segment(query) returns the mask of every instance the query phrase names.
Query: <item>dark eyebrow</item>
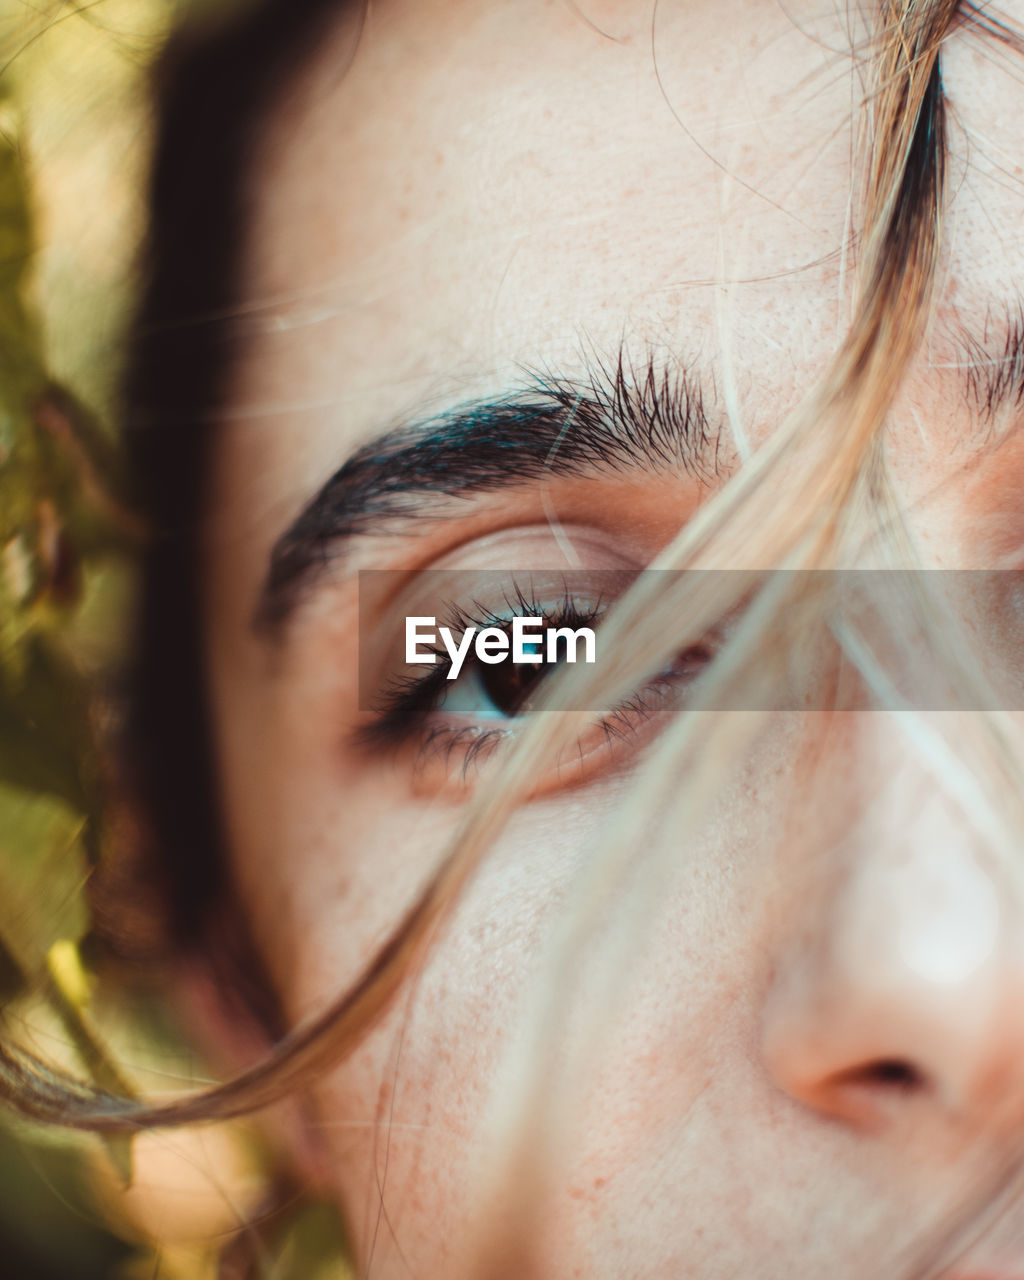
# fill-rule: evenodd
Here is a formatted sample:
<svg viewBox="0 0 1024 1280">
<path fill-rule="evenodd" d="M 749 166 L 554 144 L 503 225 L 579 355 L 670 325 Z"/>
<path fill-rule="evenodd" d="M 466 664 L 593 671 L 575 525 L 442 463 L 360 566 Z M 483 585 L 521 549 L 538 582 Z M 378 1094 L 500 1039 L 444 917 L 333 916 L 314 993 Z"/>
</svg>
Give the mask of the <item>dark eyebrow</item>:
<svg viewBox="0 0 1024 1280">
<path fill-rule="evenodd" d="M 260 631 L 279 632 L 341 541 L 354 535 L 384 532 L 434 510 L 437 500 L 464 499 L 530 482 L 544 475 L 571 476 L 634 470 L 680 470 L 707 485 L 717 476 L 719 432 L 711 429 L 700 384 L 690 370 L 679 366 L 660 368 L 650 359 L 639 374 L 622 353 L 612 367 L 595 360 L 583 381 L 533 373 L 523 389 L 494 400 L 470 402 L 445 413 L 392 429 L 357 452 L 328 480 L 275 543 L 253 624 Z"/>
<path fill-rule="evenodd" d="M 659 365 L 652 355 L 639 371 L 622 348 L 614 364 L 591 358 L 583 379 L 529 372 L 524 386 L 500 398 L 470 402 L 443 413 L 393 428 L 358 451 L 334 473 L 275 542 L 253 621 L 257 631 L 275 633 L 282 629 L 321 570 L 329 565 L 343 540 L 360 534 L 392 532 L 419 517 L 446 514 L 445 503 L 528 483 L 546 475 L 561 477 L 639 470 L 660 471 L 680 470 L 706 486 L 721 478 L 719 462 L 720 428 L 711 426 L 707 407 L 713 382 L 706 373 L 702 383 L 691 368 L 678 364 Z M 981 335 L 960 327 L 954 336 L 960 356 L 956 363 L 970 404 L 984 422 L 1003 408 L 1024 407 L 1024 298 L 998 313 L 990 310 Z"/>
</svg>

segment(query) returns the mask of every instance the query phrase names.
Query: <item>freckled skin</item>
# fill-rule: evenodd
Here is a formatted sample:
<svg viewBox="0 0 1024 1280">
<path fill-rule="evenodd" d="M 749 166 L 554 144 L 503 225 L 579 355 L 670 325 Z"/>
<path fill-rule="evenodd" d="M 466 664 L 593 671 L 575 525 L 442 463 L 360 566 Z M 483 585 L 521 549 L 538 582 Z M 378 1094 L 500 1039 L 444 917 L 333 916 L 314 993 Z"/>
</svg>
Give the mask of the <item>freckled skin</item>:
<svg viewBox="0 0 1024 1280">
<path fill-rule="evenodd" d="M 247 300 L 268 303 L 235 379 L 230 420 L 221 427 L 208 530 L 207 639 L 230 862 L 238 896 L 290 1019 L 316 1011 L 357 976 L 436 865 L 462 814 L 461 797 L 416 782 L 408 751 L 389 761 L 354 747 L 356 586 L 341 572 L 305 608 L 274 658 L 249 625 L 274 539 L 347 456 L 398 419 L 509 389 L 523 365 L 578 375 L 583 351 L 649 345 L 706 366 L 752 444 L 766 439 L 823 370 L 849 311 L 849 265 L 842 262 L 859 94 L 846 15 L 752 3 L 661 0 L 652 44 L 650 6 L 534 0 L 388 0 L 374 5 L 348 73 L 351 32 L 342 28 L 304 73 L 263 137 L 246 252 Z M 1019 1124 L 1023 967 L 1014 869 L 972 824 L 892 715 L 785 716 L 721 791 L 701 829 L 638 834 L 637 856 L 679 845 L 672 873 L 655 895 L 625 890 L 596 930 L 553 1052 L 549 1091 L 558 1125 L 543 1213 L 531 1227 L 537 1280 L 676 1280 L 681 1277 L 854 1280 L 908 1274 L 913 1249 L 945 1220 Z M 622 771 L 596 771 L 581 787 L 550 788 L 510 821 L 415 984 L 352 1058 L 315 1086 L 312 1142 L 373 1277 L 459 1277 L 492 1150 L 488 1139 L 539 959 L 628 783 Z M 999 166 L 1024 148 L 1020 70 L 959 33 L 945 51 L 954 181 L 937 325 L 894 413 L 887 449 L 914 535 L 932 562 L 949 567 L 1020 566 L 1019 446 L 978 422 L 954 372 L 953 321 L 976 327 L 1020 285 L 1024 191 Z M 518 529 L 544 525 L 552 510 L 573 530 L 642 561 L 670 537 L 703 496 L 689 478 L 611 484 L 484 498 L 460 520 L 354 543 L 348 567 L 400 568 L 442 559 L 472 569 L 475 538 L 503 530 L 511 569 L 531 556 Z M 921 967 L 935 921 L 968 939 L 959 970 Z M 1024 1248 L 1007 1239 L 981 1255 L 985 1267 L 1024 1268 Z M 862 1067 L 891 1061 L 912 1066 L 916 1086 L 896 1089 Z"/>
</svg>

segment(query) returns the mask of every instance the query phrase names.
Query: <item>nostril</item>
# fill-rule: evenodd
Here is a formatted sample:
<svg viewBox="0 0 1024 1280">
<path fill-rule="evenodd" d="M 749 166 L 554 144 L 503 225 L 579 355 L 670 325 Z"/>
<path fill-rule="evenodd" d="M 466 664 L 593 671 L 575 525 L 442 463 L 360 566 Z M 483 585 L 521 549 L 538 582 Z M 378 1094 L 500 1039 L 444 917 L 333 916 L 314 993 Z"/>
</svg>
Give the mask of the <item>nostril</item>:
<svg viewBox="0 0 1024 1280">
<path fill-rule="evenodd" d="M 910 1060 L 892 1057 L 872 1059 L 830 1075 L 819 1081 L 818 1086 L 804 1094 L 804 1100 L 822 1112 L 873 1131 L 897 1120 L 908 1102 L 926 1097 L 932 1083 L 928 1076 Z"/>
<path fill-rule="evenodd" d="M 909 1091 L 923 1088 L 926 1082 L 923 1073 L 910 1063 L 899 1059 L 883 1059 L 868 1065 L 865 1069 L 865 1080 L 883 1086 L 896 1087 Z"/>
<path fill-rule="evenodd" d="M 864 1063 L 840 1073 L 832 1078 L 832 1085 L 837 1088 L 852 1087 L 870 1088 L 908 1093 L 922 1091 L 928 1086 L 928 1080 L 924 1073 L 911 1062 L 897 1058 L 883 1058 Z"/>
</svg>

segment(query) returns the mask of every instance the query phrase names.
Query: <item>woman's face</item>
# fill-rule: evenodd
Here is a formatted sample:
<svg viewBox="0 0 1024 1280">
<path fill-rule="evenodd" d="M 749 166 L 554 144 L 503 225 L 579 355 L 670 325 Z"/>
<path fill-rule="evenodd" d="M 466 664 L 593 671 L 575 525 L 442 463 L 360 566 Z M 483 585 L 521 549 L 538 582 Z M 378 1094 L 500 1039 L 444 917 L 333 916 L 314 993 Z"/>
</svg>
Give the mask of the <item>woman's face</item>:
<svg viewBox="0 0 1024 1280">
<path fill-rule="evenodd" d="M 814 385 L 850 316 L 858 190 L 851 168 L 865 91 L 865 16 L 807 3 L 585 0 L 382 0 L 359 33 L 342 23 L 273 114 L 255 168 L 240 328 L 245 345 L 217 449 L 208 532 L 207 636 L 229 857 L 238 895 L 290 1020 L 318 1011 L 356 978 L 438 865 L 486 762 L 465 746 L 501 712 L 479 673 L 445 704 L 368 737 L 357 685 L 358 569 L 398 569 L 399 613 L 471 610 L 486 591 L 533 568 L 630 569 L 644 566 Z M 1024 1113 L 1024 916 L 1012 864 L 970 820 L 938 757 L 915 746 L 896 713 L 786 714 L 732 774 L 698 827 L 637 835 L 635 864 L 667 845 L 656 895 L 625 897 L 599 921 L 551 1056 L 558 1140 L 535 1242 L 540 1277 L 842 1277 L 902 1275 L 923 1234 L 951 1226 L 950 1209 L 1005 1157 Z M 505 828 L 416 981 L 353 1057 L 317 1085 L 312 1129 L 359 1254 L 379 1276 L 457 1276 L 500 1102 L 511 1095 L 509 1063 L 553 925 L 569 907 L 652 729 L 590 752 L 580 770 L 549 773 Z M 1024 90 L 1012 55 L 962 30 L 944 50 L 953 192 L 936 324 L 893 415 L 887 446 L 898 497 L 923 557 L 946 568 L 1022 567 L 1024 452 L 1015 431 L 1019 386 L 993 379 L 1024 274 Z M 551 465 L 541 485 L 526 466 L 549 427 L 521 419 L 515 448 L 500 458 L 483 450 L 500 403 L 552 380 L 581 401 L 614 374 L 620 355 L 638 416 L 647 369 L 673 389 L 669 451 L 614 445 L 614 465 Z M 1024 1221 L 971 1249 L 958 1276 L 1024 1277 Z M 394 637 L 364 617 L 367 679 L 385 682 Z M 466 599 L 438 603 L 420 570 L 462 569 Z M 372 466 L 329 483 L 351 456 L 379 440 Z M 295 519 L 316 496 L 323 552 Z M 631 963 L 608 961 L 627 930 Z M 274 549 L 282 568 L 265 598 Z"/>
</svg>

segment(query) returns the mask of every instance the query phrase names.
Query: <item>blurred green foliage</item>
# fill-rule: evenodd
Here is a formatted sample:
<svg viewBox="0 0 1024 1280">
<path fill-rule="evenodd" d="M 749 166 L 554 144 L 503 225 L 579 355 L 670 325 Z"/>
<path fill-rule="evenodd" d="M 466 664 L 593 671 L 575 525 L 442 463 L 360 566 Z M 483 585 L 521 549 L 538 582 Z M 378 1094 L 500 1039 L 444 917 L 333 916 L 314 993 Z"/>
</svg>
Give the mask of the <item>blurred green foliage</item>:
<svg viewBox="0 0 1024 1280">
<path fill-rule="evenodd" d="M 89 1019 L 89 987 L 78 948 L 90 929 L 86 890 L 90 866 L 102 855 L 103 805 L 97 653 L 82 653 L 76 641 L 84 601 L 94 599 L 127 565 L 136 528 L 124 505 L 108 393 L 104 421 L 54 375 L 46 334 L 75 322 L 83 335 L 67 362 L 73 376 L 76 359 L 100 364 L 93 326 L 85 322 L 82 296 L 42 287 L 50 260 L 42 247 L 47 230 L 61 225 L 45 196 L 59 190 L 60 149 L 48 141 L 47 123 L 63 95 L 44 94 L 45 81 L 86 20 L 83 12 L 59 5 L 4 4 L 0 14 L 0 585 L 0 980 L 6 1032 L 23 1013 L 18 1001 L 41 1000 L 77 1054 L 79 1066 L 102 1088 L 131 1093 L 131 1087 Z M 6 1224 L 7 1253 L 34 1249 L 37 1267 L 61 1264 L 52 1246 L 52 1230 L 30 1231 L 39 1214 L 52 1227 L 60 1202 L 44 1197 Z M 78 1239 L 80 1275 L 129 1251 L 112 1236 L 78 1215 L 65 1239 Z M 121 260 L 119 281 L 93 279 L 118 301 L 95 310 L 99 315 L 128 306 L 129 260 Z M 78 1166 L 72 1150 L 49 1148 L 50 1178 L 72 1184 Z M 27 1195 L 9 1146 L 1 1168 L 13 1185 L 7 1205 Z M 116 361 L 106 359 L 106 380 L 92 378 L 91 388 L 101 399 L 117 379 Z M 128 1144 L 115 1140 L 108 1148 L 124 1178 L 130 1177 Z M 108 616 L 110 657 L 125 619 Z M 103 72 L 82 58 L 77 79 Z M 92 201 L 106 199 L 100 165 Z M 42 158 L 33 168 L 33 131 L 40 135 Z"/>
<path fill-rule="evenodd" d="M 94 685 L 75 652 L 72 623 L 81 605 L 84 584 L 102 562 L 127 545 L 132 524 L 117 495 L 118 469 L 113 442 L 77 399 L 50 376 L 40 315 L 29 289 L 38 254 L 19 102 L 26 89 L 0 83 L 5 113 L 0 125 L 0 944 L 9 996 L 24 988 L 43 993 L 94 1079 L 106 1088 L 128 1088 L 85 1017 L 86 985 L 63 980 L 74 968 L 74 950 L 88 928 L 85 889 L 88 865 L 100 855 L 102 810 Z M 64 965 L 50 964 L 54 946 L 63 947 Z"/>
<path fill-rule="evenodd" d="M 103 1280 L 123 1273 L 136 1257 L 138 1250 L 96 1221 L 84 1208 L 88 1203 L 88 1187 L 83 1184 L 87 1166 L 62 1147 L 31 1142 L 8 1132 L 0 1132 L 0 1253 L 4 1276 L 19 1280 Z"/>
<path fill-rule="evenodd" d="M 133 525 L 119 497 L 117 456 L 111 438 L 71 392 L 54 381 L 48 369 L 41 317 L 30 291 L 37 250 L 25 145 L 18 113 L 18 87 L 6 88 L 0 143 L 0 949 L 9 998 L 23 989 L 43 994 L 91 1077 L 104 1089 L 131 1091 L 87 1019 L 87 983 L 76 982 L 77 946 L 89 928 L 85 892 L 88 868 L 101 854 L 103 811 L 95 682 L 75 651 L 73 622 L 81 606 L 85 583 L 114 555 L 127 552 Z M 127 1149 L 123 1143 L 113 1148 L 127 1177 Z"/>
</svg>

